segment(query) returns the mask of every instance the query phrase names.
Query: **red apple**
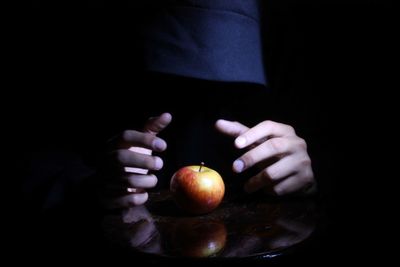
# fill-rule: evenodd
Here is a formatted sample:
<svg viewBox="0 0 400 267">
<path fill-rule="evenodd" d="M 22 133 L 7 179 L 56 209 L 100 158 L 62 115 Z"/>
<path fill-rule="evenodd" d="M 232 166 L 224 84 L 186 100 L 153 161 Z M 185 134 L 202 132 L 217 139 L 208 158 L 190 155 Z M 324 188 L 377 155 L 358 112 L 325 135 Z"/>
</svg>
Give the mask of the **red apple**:
<svg viewBox="0 0 400 267">
<path fill-rule="evenodd" d="M 170 182 L 170 189 L 175 201 L 179 207 L 188 212 L 194 214 L 205 214 L 215 209 L 222 201 L 225 191 L 225 186 L 222 178 L 218 172 L 202 165 L 201 166 L 197 165 L 183 167 L 174 173 Z"/>
</svg>

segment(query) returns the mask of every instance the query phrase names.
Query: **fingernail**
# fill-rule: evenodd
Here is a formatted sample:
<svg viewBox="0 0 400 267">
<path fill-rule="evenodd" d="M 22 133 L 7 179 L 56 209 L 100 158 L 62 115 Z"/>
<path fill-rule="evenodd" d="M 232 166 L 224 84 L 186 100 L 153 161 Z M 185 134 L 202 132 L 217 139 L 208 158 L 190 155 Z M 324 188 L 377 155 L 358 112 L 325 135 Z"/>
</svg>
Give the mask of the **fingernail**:
<svg viewBox="0 0 400 267">
<path fill-rule="evenodd" d="M 157 157 L 155 159 L 155 168 L 156 170 L 160 170 L 163 166 L 163 162 L 161 158 Z"/>
<path fill-rule="evenodd" d="M 241 137 L 238 137 L 235 141 L 236 146 L 239 148 L 240 148 L 244 147 L 246 143 L 246 139 L 245 138 L 240 136 Z"/>
<path fill-rule="evenodd" d="M 165 141 L 164 141 L 160 139 L 155 139 L 153 142 L 153 148 L 158 151 L 162 151 L 165 150 L 166 146 L 166 145 Z"/>
<path fill-rule="evenodd" d="M 241 160 L 236 160 L 235 162 L 234 160 L 233 167 L 234 171 L 236 171 L 238 173 L 242 172 L 242 171 L 244 167 L 244 162 Z"/>
</svg>

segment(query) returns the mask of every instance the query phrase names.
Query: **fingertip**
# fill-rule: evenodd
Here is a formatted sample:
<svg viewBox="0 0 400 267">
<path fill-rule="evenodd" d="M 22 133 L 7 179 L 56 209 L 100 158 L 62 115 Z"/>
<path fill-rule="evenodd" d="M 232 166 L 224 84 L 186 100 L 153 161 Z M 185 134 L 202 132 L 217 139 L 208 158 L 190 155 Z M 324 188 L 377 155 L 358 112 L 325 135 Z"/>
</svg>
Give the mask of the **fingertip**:
<svg viewBox="0 0 400 267">
<path fill-rule="evenodd" d="M 215 123 L 215 127 L 216 129 L 220 129 L 221 128 L 221 124 L 223 124 L 223 120 L 221 119 L 217 120 Z"/>
<path fill-rule="evenodd" d="M 172 115 L 169 113 L 162 113 L 162 114 L 156 117 L 153 117 L 149 118 L 144 127 L 144 131 L 148 132 L 152 134 L 157 134 L 170 124 L 170 123 L 172 119 Z"/>
<path fill-rule="evenodd" d="M 172 118 L 172 117 L 171 113 L 167 112 L 163 113 L 160 115 L 160 117 L 165 123 L 167 123 L 171 122 Z"/>
<path fill-rule="evenodd" d="M 222 133 L 226 134 L 231 135 L 232 127 L 232 122 L 227 120 L 222 119 L 218 119 L 215 124 L 215 128 Z"/>
<path fill-rule="evenodd" d="M 240 136 L 236 138 L 234 142 L 236 147 L 238 148 L 242 148 L 246 146 L 246 142 L 247 142 L 245 137 L 241 136 Z"/>
<path fill-rule="evenodd" d="M 167 143 L 163 140 L 159 138 L 155 138 L 157 139 L 154 139 L 152 146 L 155 151 L 161 152 L 165 150 L 166 150 L 167 146 Z"/>
<path fill-rule="evenodd" d="M 154 174 L 149 175 L 152 176 L 154 184 L 155 185 L 151 187 L 155 187 L 156 186 L 158 182 L 158 177 Z"/>
<path fill-rule="evenodd" d="M 155 164 L 154 169 L 156 170 L 160 170 L 163 166 L 163 160 L 159 157 L 155 157 Z"/>
<path fill-rule="evenodd" d="M 244 162 L 241 160 L 235 160 L 232 167 L 234 172 L 238 173 L 242 172 L 242 171 L 244 168 Z"/>
<path fill-rule="evenodd" d="M 216 122 L 216 126 L 221 127 L 226 127 L 229 123 L 231 121 L 223 119 L 218 119 Z"/>
</svg>

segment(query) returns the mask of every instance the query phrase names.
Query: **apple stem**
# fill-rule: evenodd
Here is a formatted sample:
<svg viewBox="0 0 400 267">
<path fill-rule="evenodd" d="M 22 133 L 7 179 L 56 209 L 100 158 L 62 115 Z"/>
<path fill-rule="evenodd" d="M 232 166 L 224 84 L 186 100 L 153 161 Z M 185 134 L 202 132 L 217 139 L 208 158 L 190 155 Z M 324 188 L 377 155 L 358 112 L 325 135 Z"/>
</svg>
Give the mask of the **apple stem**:
<svg viewBox="0 0 400 267">
<path fill-rule="evenodd" d="M 204 166 L 204 162 L 201 162 L 201 164 L 199 168 L 199 172 L 201 172 L 202 167 Z"/>
</svg>

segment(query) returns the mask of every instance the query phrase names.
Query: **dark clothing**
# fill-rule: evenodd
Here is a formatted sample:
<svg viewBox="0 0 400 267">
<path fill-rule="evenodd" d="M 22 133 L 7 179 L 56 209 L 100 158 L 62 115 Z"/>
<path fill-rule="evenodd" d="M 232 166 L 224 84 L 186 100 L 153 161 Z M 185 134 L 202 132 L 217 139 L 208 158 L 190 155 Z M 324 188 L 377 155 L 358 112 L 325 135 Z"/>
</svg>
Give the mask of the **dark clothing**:
<svg viewBox="0 0 400 267">
<path fill-rule="evenodd" d="M 210 80 L 236 82 L 248 82 L 266 84 L 263 62 L 260 26 L 260 12 L 259 1 L 255 0 L 245 1 L 226 1 L 191 1 L 175 1 L 167 7 L 155 11 L 152 19 L 144 30 L 145 41 L 144 45 L 145 57 L 145 63 L 148 70 L 202 79 Z"/>
<path fill-rule="evenodd" d="M 52 85 L 66 86 L 53 95 L 63 100 L 46 103 L 36 117 L 41 118 L 34 127 L 39 129 L 32 145 L 32 154 L 27 157 L 32 158 L 25 185 L 25 193 L 35 199 L 25 201 L 47 209 L 56 208 L 69 196 L 79 187 L 79 180 L 95 172 L 104 152 L 104 146 L 108 139 L 126 129 L 141 129 L 147 118 L 167 111 L 173 114 L 173 122 L 163 134 L 170 148 L 162 156 L 166 163 L 163 171 L 159 173 L 161 186 L 167 184 L 170 176 L 179 167 L 189 164 L 197 164 L 203 161 L 209 166 L 231 172 L 231 165 L 234 158 L 232 140 L 224 138 L 214 130 L 214 123 L 218 118 L 234 119 L 245 123 L 250 117 L 253 124 L 257 119 L 266 118 L 259 111 L 265 112 L 268 107 L 265 103 L 269 97 L 257 95 L 264 94 L 266 81 L 263 60 L 260 27 L 261 13 L 259 1 L 224 1 L 154 1 L 149 4 L 138 4 L 132 12 L 130 25 L 111 24 L 112 28 L 104 27 L 89 33 L 88 52 L 78 50 L 76 56 L 67 44 L 63 45 L 67 54 L 60 56 L 52 68 L 46 67 L 45 79 Z M 82 29 L 71 35 L 78 40 L 86 40 Z M 53 75 L 53 71 L 63 64 L 59 70 L 67 70 L 65 76 L 61 76 L 59 71 Z M 96 97 L 91 93 L 75 92 L 81 85 L 85 92 L 95 91 Z M 261 106 L 256 104 L 254 97 L 262 102 Z M 69 62 L 68 55 L 78 61 Z M 124 40 L 125 36 L 130 41 L 128 46 Z M 123 59 L 128 55 L 130 60 Z M 61 53 L 61 49 L 53 52 Z M 113 60 L 114 56 L 121 59 Z"/>
</svg>

